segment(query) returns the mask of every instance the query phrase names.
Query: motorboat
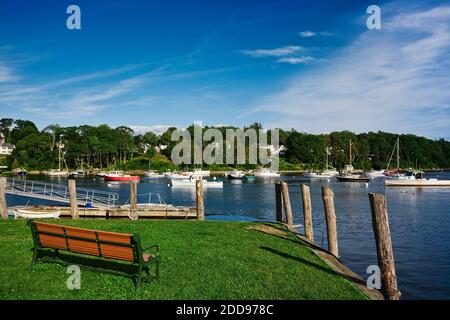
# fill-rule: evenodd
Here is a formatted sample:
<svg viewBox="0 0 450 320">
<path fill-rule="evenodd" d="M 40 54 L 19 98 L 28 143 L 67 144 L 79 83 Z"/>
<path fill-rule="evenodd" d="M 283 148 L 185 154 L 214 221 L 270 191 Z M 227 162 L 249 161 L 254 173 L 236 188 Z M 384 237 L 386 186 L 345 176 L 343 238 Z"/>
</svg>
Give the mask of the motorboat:
<svg viewBox="0 0 450 320">
<path fill-rule="evenodd" d="M 210 171 L 210 170 L 194 169 L 194 170 L 192 174 L 197 177 L 209 177 L 211 172 Z"/>
<path fill-rule="evenodd" d="M 336 177 L 339 173 L 338 171 L 334 170 L 325 170 L 321 172 L 308 172 L 302 175 L 305 176 L 303 177 L 314 179 L 328 179 Z"/>
<path fill-rule="evenodd" d="M 110 172 L 104 176 L 104 180 L 107 181 L 140 181 L 140 177 L 138 176 L 133 176 L 126 174 L 125 174 L 121 171 L 112 171 Z"/>
<path fill-rule="evenodd" d="M 372 171 L 365 172 L 365 176 L 369 177 L 370 178 L 377 178 L 386 177 L 385 174 L 385 170 L 370 170 Z"/>
<path fill-rule="evenodd" d="M 229 180 L 242 179 L 246 176 L 245 175 L 242 171 L 236 169 L 232 171 L 227 173 L 227 177 Z"/>
<path fill-rule="evenodd" d="M 163 178 L 166 176 L 153 171 L 149 171 L 144 173 L 144 176 L 150 179 L 158 179 Z"/>
<path fill-rule="evenodd" d="M 336 178 L 341 182 L 369 182 L 370 180 L 370 178 L 361 174 L 349 173 L 341 173 L 343 174 L 339 174 Z"/>
<path fill-rule="evenodd" d="M 189 173 L 184 172 L 184 173 L 169 172 L 165 172 L 163 175 L 167 178 L 174 180 L 175 179 L 186 179 L 190 178 L 193 174 L 193 172 Z"/>
<path fill-rule="evenodd" d="M 280 177 L 280 174 L 277 172 L 275 172 L 266 168 L 261 168 L 260 170 L 256 171 L 254 175 L 257 177 L 264 178 Z"/>
<path fill-rule="evenodd" d="M 80 169 L 78 170 L 76 170 L 69 173 L 69 176 L 84 176 L 85 174 L 84 170 Z"/>
<path fill-rule="evenodd" d="M 209 181 L 205 179 L 201 179 L 193 177 L 186 179 L 175 179 L 171 180 L 171 186 L 174 187 L 194 187 L 194 189 L 196 185 L 196 181 L 201 180 L 202 182 L 203 187 L 211 187 L 222 188 L 223 186 L 223 181 Z"/>
<path fill-rule="evenodd" d="M 446 186 L 450 186 L 450 180 L 439 180 L 435 178 L 434 179 L 428 178 L 423 177 L 424 172 L 419 170 L 409 170 L 404 174 L 395 176 L 390 179 L 385 180 L 385 186 L 405 186 L 426 187 L 426 186 L 433 187 Z"/>
</svg>

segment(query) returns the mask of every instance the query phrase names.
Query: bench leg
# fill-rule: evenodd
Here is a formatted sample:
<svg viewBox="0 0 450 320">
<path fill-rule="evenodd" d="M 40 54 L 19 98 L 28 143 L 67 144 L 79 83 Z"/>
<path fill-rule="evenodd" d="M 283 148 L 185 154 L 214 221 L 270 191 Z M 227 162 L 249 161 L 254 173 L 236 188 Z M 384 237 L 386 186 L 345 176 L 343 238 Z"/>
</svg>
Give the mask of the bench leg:
<svg viewBox="0 0 450 320">
<path fill-rule="evenodd" d="M 155 269 L 156 280 L 158 280 L 159 282 L 160 278 L 160 268 L 159 259 L 157 259 L 155 265 L 156 263 L 156 271 Z"/>
<path fill-rule="evenodd" d="M 31 271 L 33 267 L 36 263 L 38 258 L 37 255 L 38 255 L 37 248 L 34 248 L 33 250 L 33 254 L 32 261 L 29 267 L 30 272 Z"/>
<path fill-rule="evenodd" d="M 142 279 L 142 265 L 139 265 L 137 278 L 136 279 L 136 288 L 137 290 L 140 286 Z"/>
</svg>

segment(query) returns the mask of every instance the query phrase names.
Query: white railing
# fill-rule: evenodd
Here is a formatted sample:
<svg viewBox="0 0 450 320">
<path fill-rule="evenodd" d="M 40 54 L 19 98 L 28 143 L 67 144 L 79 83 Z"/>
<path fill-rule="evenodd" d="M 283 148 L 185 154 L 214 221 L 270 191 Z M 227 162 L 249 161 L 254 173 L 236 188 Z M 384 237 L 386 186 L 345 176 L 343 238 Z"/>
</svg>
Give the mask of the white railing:
<svg viewBox="0 0 450 320">
<path fill-rule="evenodd" d="M 60 202 L 70 202 L 70 198 L 69 191 L 67 186 L 31 180 L 15 179 L 7 179 L 6 188 L 5 192 L 29 197 L 45 199 Z M 79 204 L 85 205 L 89 204 L 96 207 L 114 206 L 119 197 L 118 193 L 76 187 L 76 197 Z"/>
</svg>

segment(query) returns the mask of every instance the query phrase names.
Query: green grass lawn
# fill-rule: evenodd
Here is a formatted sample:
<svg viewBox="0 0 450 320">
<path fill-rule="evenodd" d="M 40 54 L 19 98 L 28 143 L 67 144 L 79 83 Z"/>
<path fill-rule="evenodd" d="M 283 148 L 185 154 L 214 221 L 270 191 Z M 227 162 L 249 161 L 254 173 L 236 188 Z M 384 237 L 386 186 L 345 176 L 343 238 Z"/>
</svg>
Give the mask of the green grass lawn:
<svg viewBox="0 0 450 320">
<path fill-rule="evenodd" d="M 291 235 L 266 225 L 266 229 L 278 231 L 269 233 L 258 230 L 265 225 L 250 223 L 205 221 L 145 220 L 136 221 L 84 219 L 80 220 L 52 220 L 56 223 L 87 228 L 128 233 L 139 233 L 144 246 L 155 243 L 161 245 L 161 280 L 143 284 L 137 291 L 131 279 L 114 275 L 82 270 L 80 290 L 69 290 L 66 286 L 68 275 L 64 266 L 52 263 L 38 263 L 32 271 L 28 270 L 32 256 L 32 242 L 30 229 L 24 220 L 6 220 L 0 222 L 0 299 L 366 299 L 366 297 L 348 281 L 336 273 L 324 262 Z"/>
</svg>

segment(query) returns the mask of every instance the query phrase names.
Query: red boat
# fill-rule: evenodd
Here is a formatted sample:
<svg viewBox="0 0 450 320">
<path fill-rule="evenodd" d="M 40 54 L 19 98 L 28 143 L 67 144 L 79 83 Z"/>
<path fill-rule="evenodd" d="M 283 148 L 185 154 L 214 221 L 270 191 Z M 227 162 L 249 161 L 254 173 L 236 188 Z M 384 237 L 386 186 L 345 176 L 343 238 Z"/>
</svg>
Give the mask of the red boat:
<svg viewBox="0 0 450 320">
<path fill-rule="evenodd" d="M 111 172 L 105 175 L 104 178 L 105 181 L 140 181 L 140 177 L 138 176 L 133 176 L 125 174 L 122 173 L 124 172 L 116 171 L 115 172 Z"/>
</svg>

